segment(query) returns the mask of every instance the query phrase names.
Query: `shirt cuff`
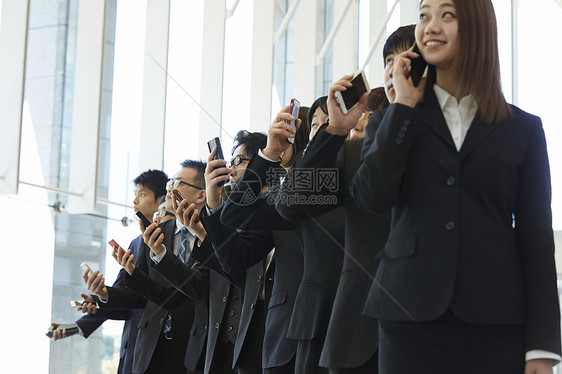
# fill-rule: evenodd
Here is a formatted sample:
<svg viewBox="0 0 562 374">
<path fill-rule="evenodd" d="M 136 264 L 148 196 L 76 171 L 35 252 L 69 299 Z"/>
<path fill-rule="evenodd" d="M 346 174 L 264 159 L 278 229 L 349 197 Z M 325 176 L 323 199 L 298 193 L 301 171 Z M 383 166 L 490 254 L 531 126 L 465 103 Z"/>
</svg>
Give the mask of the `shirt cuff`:
<svg viewBox="0 0 562 374">
<path fill-rule="evenodd" d="M 259 156 L 264 159 L 271 162 L 276 163 L 281 161 L 279 160 L 273 160 L 269 158 L 264 155 L 261 149 L 259 150 L 258 151 L 258 156 Z"/>
<path fill-rule="evenodd" d="M 553 366 L 559 363 L 562 359 L 560 355 L 548 351 L 540 350 L 531 350 L 526 353 L 526 361 L 532 360 L 535 359 L 552 359 L 553 361 Z"/>
<path fill-rule="evenodd" d="M 156 263 L 154 264 L 157 264 L 162 260 L 166 253 L 166 249 L 163 250 L 163 251 L 156 255 L 151 250 L 149 254 L 152 261 Z"/>
<path fill-rule="evenodd" d="M 224 201 L 223 203 L 222 199 L 218 207 L 211 209 L 206 205 L 205 204 L 206 211 L 209 216 L 214 214 L 220 210 L 224 205 Z"/>
</svg>

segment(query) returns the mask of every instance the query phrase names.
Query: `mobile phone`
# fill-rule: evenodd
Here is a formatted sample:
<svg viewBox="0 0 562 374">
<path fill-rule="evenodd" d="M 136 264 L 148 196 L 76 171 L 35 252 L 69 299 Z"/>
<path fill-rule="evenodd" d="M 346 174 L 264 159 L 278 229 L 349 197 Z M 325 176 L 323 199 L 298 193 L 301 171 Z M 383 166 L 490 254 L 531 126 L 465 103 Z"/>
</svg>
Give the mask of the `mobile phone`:
<svg viewBox="0 0 562 374">
<path fill-rule="evenodd" d="M 78 333 L 78 326 L 74 323 L 70 324 L 61 324 L 55 327 L 56 326 L 49 326 L 47 333 L 46 332 L 47 337 L 52 338 L 55 330 L 60 329 L 66 329 L 66 336 L 68 336 L 73 335 Z"/>
<path fill-rule="evenodd" d="M 124 253 L 125 251 L 116 241 L 112 239 L 108 243 L 111 247 L 115 249 L 119 249 Z"/>
<path fill-rule="evenodd" d="M 297 120 L 299 116 L 300 107 L 300 103 L 297 99 L 293 98 L 290 102 L 289 111 L 294 118 L 292 121 L 288 122 L 293 128 L 295 131 L 297 130 L 296 125 Z M 295 138 L 294 136 L 289 138 L 288 139 L 289 143 L 294 143 Z"/>
<path fill-rule="evenodd" d="M 175 198 L 178 205 L 184 200 L 183 196 L 181 194 L 177 189 L 173 189 L 172 192 Z"/>
<path fill-rule="evenodd" d="M 417 58 L 410 58 L 411 62 L 410 76 L 414 85 L 414 86 L 418 86 L 422 78 L 424 73 L 427 66 L 426 62 L 423 58 L 418 47 L 417 43 L 414 43 L 414 48 L 411 50 L 420 56 Z"/>
<path fill-rule="evenodd" d="M 336 99 L 344 115 L 348 113 L 352 108 L 360 99 L 363 94 L 370 91 L 369 85 L 363 70 L 359 70 L 361 71 L 356 72 L 351 82 L 353 86 L 344 91 L 336 91 L 335 94 Z"/>
<path fill-rule="evenodd" d="M 71 300 L 70 303 L 73 308 L 77 308 L 82 307 L 83 303 L 84 305 L 83 301 L 75 300 Z M 96 309 L 99 309 L 99 304 L 98 306 L 96 302 L 95 308 L 96 306 Z"/>
<path fill-rule="evenodd" d="M 136 212 L 136 214 L 143 223 L 144 227 L 147 228 L 151 223 L 141 211 L 140 210 Z"/>
<path fill-rule="evenodd" d="M 180 192 L 176 189 L 175 189 L 171 191 L 174 195 L 178 204 L 179 205 L 184 199 Z M 188 217 L 189 220 L 191 220 L 192 215 L 191 213 Z M 196 222 L 199 222 L 199 218 L 198 219 L 197 217 Z M 185 208 L 184 209 L 185 211 Z"/>
<path fill-rule="evenodd" d="M 222 150 L 221 144 L 220 142 L 220 138 L 216 137 L 207 142 L 209 150 L 211 153 L 216 146 L 217 150 L 213 160 L 221 159 L 224 160 L 224 156 Z M 221 181 L 216 185 L 220 187 L 224 185 L 225 181 Z M 222 174 L 225 175 L 227 174 Z"/>
<path fill-rule="evenodd" d="M 89 266 L 86 262 L 82 262 L 80 265 L 81 269 L 84 271 L 88 271 L 88 276 L 90 276 L 93 272 Z"/>
</svg>

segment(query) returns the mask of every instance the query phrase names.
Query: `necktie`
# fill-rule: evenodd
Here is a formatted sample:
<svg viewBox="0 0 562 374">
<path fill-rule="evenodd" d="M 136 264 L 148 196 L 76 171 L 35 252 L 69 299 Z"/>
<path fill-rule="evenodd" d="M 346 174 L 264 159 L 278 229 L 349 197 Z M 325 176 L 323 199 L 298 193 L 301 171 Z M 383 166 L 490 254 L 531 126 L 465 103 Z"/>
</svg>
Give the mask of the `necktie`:
<svg viewBox="0 0 562 374">
<path fill-rule="evenodd" d="M 183 226 L 180 230 L 180 246 L 178 254 L 178 258 L 179 258 L 181 262 L 185 264 L 187 260 L 187 254 L 190 253 L 189 239 L 188 238 L 189 235 L 187 227 Z M 171 339 L 171 333 L 172 323 L 171 314 L 168 314 L 164 322 L 163 326 L 163 330 L 164 334 L 167 339 Z"/>
</svg>

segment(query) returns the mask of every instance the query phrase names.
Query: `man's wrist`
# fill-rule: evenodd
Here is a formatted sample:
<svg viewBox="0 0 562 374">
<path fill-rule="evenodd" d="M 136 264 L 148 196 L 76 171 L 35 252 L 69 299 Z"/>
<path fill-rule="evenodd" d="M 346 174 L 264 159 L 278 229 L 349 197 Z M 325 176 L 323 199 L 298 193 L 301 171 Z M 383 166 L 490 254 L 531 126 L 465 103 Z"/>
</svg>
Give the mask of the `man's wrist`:
<svg viewBox="0 0 562 374">
<path fill-rule="evenodd" d="M 268 149 L 267 147 L 262 150 L 262 154 L 267 158 L 271 160 L 279 160 L 282 153 L 283 152 L 272 151 L 274 150 Z"/>
</svg>

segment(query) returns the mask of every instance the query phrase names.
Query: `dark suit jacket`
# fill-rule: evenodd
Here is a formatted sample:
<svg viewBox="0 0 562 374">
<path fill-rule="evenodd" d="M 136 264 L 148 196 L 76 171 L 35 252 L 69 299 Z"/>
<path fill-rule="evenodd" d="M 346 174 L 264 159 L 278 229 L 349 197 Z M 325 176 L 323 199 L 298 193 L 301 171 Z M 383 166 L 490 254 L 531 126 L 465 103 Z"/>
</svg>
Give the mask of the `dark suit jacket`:
<svg viewBox="0 0 562 374">
<path fill-rule="evenodd" d="M 279 189 L 274 186 L 251 205 L 243 201 L 232 201 L 232 198 L 243 196 L 245 194 L 231 194 L 222 214 L 222 219 L 225 224 L 239 228 L 255 230 L 294 230 L 300 242 L 303 254 L 303 273 L 295 299 L 290 321 L 288 326 L 279 321 L 267 325 L 278 326 L 277 334 L 287 328 L 286 338 L 296 340 L 306 340 L 315 339 L 323 341 L 330 316 L 338 282 L 337 274 L 341 271 L 343 255 L 344 219 L 342 210 L 338 209 L 318 217 L 312 217 L 295 225 L 279 215 L 274 205 L 279 196 Z M 279 169 L 279 163 L 269 162 L 256 154 L 249 163 L 243 176 L 238 182 L 233 192 L 241 188 L 251 189 L 254 196 L 260 196 L 259 191 L 273 169 Z M 281 265 L 297 265 L 301 258 L 296 258 L 279 261 L 279 256 L 291 255 L 276 248 L 276 274 L 283 274 Z M 269 360 L 283 366 L 293 356 L 283 357 L 286 361 L 274 357 L 270 358 L 264 355 L 264 361 Z M 272 299 L 277 303 L 284 300 L 291 301 L 292 297 L 282 293 L 277 297 L 274 292 Z M 297 280 L 299 274 L 288 270 L 293 282 Z"/>
<path fill-rule="evenodd" d="M 122 361 L 122 374 L 132 373 L 132 367 L 135 343 L 138 331 L 137 327 L 142 315 L 142 309 L 100 309 L 96 314 L 86 315 L 76 321 L 84 335 L 87 338 L 108 319 L 117 320 L 125 320 L 120 347 L 120 361 Z M 142 241 L 142 236 L 140 235 L 130 243 L 129 248 L 136 258 Z M 124 286 L 126 273 L 124 269 L 121 269 L 112 287 L 117 287 Z"/>
<path fill-rule="evenodd" d="M 199 282 L 196 287 L 192 281 L 185 281 L 195 276 L 192 269 L 186 266 L 173 254 L 167 253 L 159 264 L 153 267 L 160 274 L 173 286 L 185 295 L 197 300 L 204 296 L 208 303 L 208 316 L 203 325 L 199 322 L 192 332 L 198 328 L 205 332 L 207 337 L 205 364 L 204 372 L 209 373 L 214 357 L 214 353 L 229 292 L 231 283 L 242 288 L 244 292 L 243 308 L 241 314 L 236 341 L 234 346 L 233 361 L 232 366 L 236 366 L 241 354 L 252 354 L 248 352 L 243 352 L 244 343 L 249 340 L 263 340 L 263 328 L 253 328 L 254 335 L 248 337 L 249 328 L 254 319 L 259 291 L 265 279 L 263 275 L 264 268 L 262 262 L 257 262 L 246 271 L 238 272 L 225 272 L 215 256 L 214 248 L 223 248 L 235 250 L 242 247 L 256 246 L 262 249 L 269 245 L 266 253 L 272 250 L 271 240 L 265 234 L 251 233 L 239 233 L 232 229 L 226 227 L 220 223 L 220 213 L 210 216 L 203 213 L 201 219 L 207 231 L 207 237 L 200 247 L 193 247 L 192 258 L 199 260 L 202 266 L 211 269 L 205 282 Z M 261 355 L 258 351 L 257 355 L 258 361 Z"/>
<path fill-rule="evenodd" d="M 332 368 L 351 368 L 361 366 L 375 354 L 378 344 L 378 321 L 372 318 L 363 316 L 364 305 L 379 262 L 375 257 L 382 248 L 388 235 L 390 218 L 389 213 L 377 214 L 369 213 L 359 209 L 349 194 L 349 187 L 360 160 L 360 155 L 363 139 L 345 141 L 345 136 L 336 136 L 326 133 L 323 127 L 309 144 L 299 166 L 304 169 L 337 169 L 338 191 L 331 191 L 327 188 L 312 189 L 298 192 L 303 196 L 320 195 L 337 195 L 337 204 L 287 204 L 280 201 L 277 205 L 277 209 L 284 217 L 293 221 L 298 221 L 309 215 L 320 215 L 343 205 L 345 209 L 345 254 L 337 291 L 320 362 L 321 366 Z"/>
<path fill-rule="evenodd" d="M 214 326 L 220 326 L 226 306 L 224 299 L 228 294 L 230 287 L 226 278 L 232 279 L 234 284 L 240 285 L 243 290 L 243 300 L 238 331 L 234 347 L 233 358 L 233 368 L 238 365 L 239 358 L 245 362 L 257 363 L 261 369 L 261 350 L 264 332 L 263 306 L 258 308 L 258 297 L 263 284 L 267 279 L 264 272 L 265 268 L 263 260 L 257 259 L 248 269 L 229 269 L 228 274 L 225 279 L 223 267 L 219 262 L 218 272 L 211 275 L 210 315 L 211 327 L 209 334 L 208 352 L 214 349 L 220 329 Z M 267 255 L 273 248 L 273 241 L 270 232 L 239 232 L 220 223 L 220 211 L 212 215 L 202 214 L 201 219 L 210 240 L 213 244 L 214 253 L 212 257 L 216 259 L 214 254 L 226 251 L 237 253 L 243 252 L 248 253 L 262 252 Z M 207 358 L 210 364 L 212 356 Z M 250 352 L 251 348 L 258 351 Z M 255 316 L 255 313 L 260 313 L 260 316 Z M 218 285 L 214 288 L 213 283 Z M 265 295 L 267 300 L 269 295 Z"/>
<path fill-rule="evenodd" d="M 461 149 L 457 152 L 436 98 L 433 93 L 415 109 L 397 104 L 391 105 L 384 116 L 372 116 L 370 121 L 380 125 L 372 143 L 363 150 L 362 160 L 353 183 L 352 192 L 360 206 L 372 211 L 384 211 L 392 207 L 391 229 L 365 312 L 384 320 L 403 320 L 426 321 L 436 319 L 449 308 L 462 321 L 480 324 L 516 324 L 526 326 L 526 350 L 541 349 L 560 354 L 560 319 L 557 292 L 550 204 L 551 197 L 549 168 L 544 135 L 540 119 L 513 107 L 513 117 L 496 124 L 485 124 L 477 115 L 468 132 Z"/>
<path fill-rule="evenodd" d="M 260 160 L 251 160 L 246 169 L 251 171 L 242 176 L 232 191 L 221 213 L 221 220 L 225 225 L 236 228 L 243 228 L 268 233 L 272 238 L 275 249 L 274 260 L 275 268 L 271 293 L 267 308 L 262 356 L 262 365 L 264 369 L 286 365 L 295 356 L 297 345 L 297 340 L 286 338 L 296 297 L 302 277 L 303 269 L 303 260 L 301 248 L 293 224 L 280 217 L 275 210 L 273 203 L 267 201 L 273 193 L 261 193 L 262 187 L 269 184 L 268 177 L 270 166 L 274 168 L 277 175 L 284 175 L 285 171 L 278 164 L 273 164 Z M 240 271 L 265 258 L 267 252 L 258 248 L 249 251 L 241 249 L 237 251 L 230 250 L 224 247 L 216 249 L 217 256 L 227 271 Z M 248 200 L 248 196 L 255 197 Z"/>
<path fill-rule="evenodd" d="M 150 249 L 143 243 L 136 261 L 136 269 L 132 276 L 126 276 L 126 287 L 108 287 L 109 301 L 104 307 L 113 308 L 145 308 L 139 324 L 139 331 L 135 348 L 135 354 L 133 366 L 133 372 L 143 372 L 147 369 L 154 351 L 159 348 L 157 344 L 164 320 L 170 312 L 172 317 L 172 339 L 173 349 L 179 352 L 186 352 L 185 364 L 188 370 L 194 371 L 202 350 L 204 339 L 193 339 L 196 347 L 191 349 L 197 354 L 191 355 L 188 345 L 193 322 L 204 318 L 196 315 L 195 303 L 171 287 L 159 274 L 155 272 L 149 254 Z M 164 242 L 166 248 L 173 248 L 173 240 L 175 228 L 175 220 L 170 220 L 162 225 L 163 232 L 165 237 Z M 194 271 L 196 277 L 200 279 L 205 277 L 204 272 Z M 199 282 L 190 282 L 191 285 L 197 289 Z M 187 359 L 197 355 L 196 359 Z"/>
</svg>

